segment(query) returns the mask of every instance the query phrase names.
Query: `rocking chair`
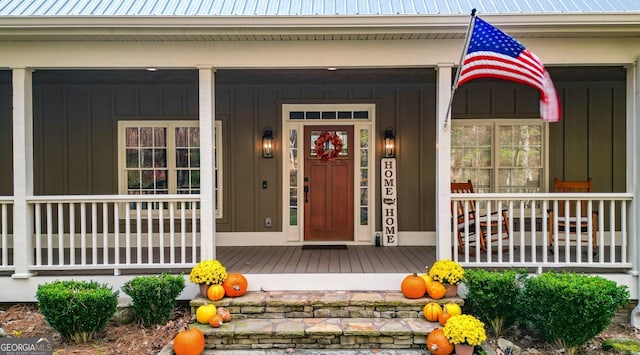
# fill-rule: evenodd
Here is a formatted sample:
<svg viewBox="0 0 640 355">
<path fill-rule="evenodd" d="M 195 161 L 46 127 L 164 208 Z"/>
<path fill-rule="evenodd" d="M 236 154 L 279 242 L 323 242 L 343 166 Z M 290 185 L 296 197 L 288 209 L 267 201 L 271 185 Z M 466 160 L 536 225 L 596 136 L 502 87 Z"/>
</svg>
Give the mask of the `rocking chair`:
<svg viewBox="0 0 640 355">
<path fill-rule="evenodd" d="M 475 242 L 477 233 L 479 237 L 481 251 L 486 251 L 487 247 L 487 236 L 498 236 L 508 240 L 509 236 L 509 227 L 507 210 L 498 211 L 494 211 L 489 214 L 481 214 L 476 224 L 476 210 L 475 201 L 458 201 L 451 204 L 452 214 L 454 222 L 454 227 L 457 233 L 458 242 L 461 250 L 465 244 L 465 203 L 468 204 L 468 213 L 467 222 L 468 220 L 469 245 Z M 471 179 L 466 182 L 451 182 L 451 193 L 475 193 Z M 501 236 L 498 235 L 498 226 L 502 224 L 501 231 Z M 478 225 L 480 231 L 476 231 Z"/>
<path fill-rule="evenodd" d="M 586 235 L 589 231 L 589 223 L 591 223 L 591 233 L 592 243 L 594 250 L 597 245 L 597 227 L 598 211 L 592 211 L 590 216 L 588 216 L 587 205 L 587 201 L 569 201 L 569 216 L 566 215 L 565 206 L 565 201 L 558 201 L 558 205 L 557 216 L 552 209 L 548 211 L 549 245 L 551 249 L 555 245 L 554 230 L 554 219 L 557 220 L 558 232 L 558 242 L 577 242 L 576 238 L 569 238 L 566 240 L 561 236 L 568 230 L 570 235 L 575 235 L 579 231 Z M 592 192 L 592 178 L 585 181 L 565 181 L 554 178 L 553 192 Z M 581 217 L 578 219 L 576 211 L 579 203 Z M 581 240 L 584 244 L 589 242 L 589 236 Z"/>
</svg>

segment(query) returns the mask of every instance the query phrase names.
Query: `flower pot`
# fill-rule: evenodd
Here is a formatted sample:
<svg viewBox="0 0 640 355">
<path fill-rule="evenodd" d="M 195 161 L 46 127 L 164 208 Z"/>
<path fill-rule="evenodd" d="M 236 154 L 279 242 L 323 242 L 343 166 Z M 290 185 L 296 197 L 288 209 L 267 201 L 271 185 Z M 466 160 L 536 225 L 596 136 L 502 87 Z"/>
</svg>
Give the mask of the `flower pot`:
<svg viewBox="0 0 640 355">
<path fill-rule="evenodd" d="M 457 295 L 457 293 L 458 285 L 447 284 L 446 287 L 445 297 L 456 297 Z"/>
<path fill-rule="evenodd" d="M 474 351 L 474 346 L 459 344 L 455 344 L 455 354 L 458 355 L 472 355 Z"/>
<path fill-rule="evenodd" d="M 199 284 L 199 292 L 202 297 L 207 298 L 208 291 L 209 287 L 209 285 L 205 284 Z"/>
</svg>

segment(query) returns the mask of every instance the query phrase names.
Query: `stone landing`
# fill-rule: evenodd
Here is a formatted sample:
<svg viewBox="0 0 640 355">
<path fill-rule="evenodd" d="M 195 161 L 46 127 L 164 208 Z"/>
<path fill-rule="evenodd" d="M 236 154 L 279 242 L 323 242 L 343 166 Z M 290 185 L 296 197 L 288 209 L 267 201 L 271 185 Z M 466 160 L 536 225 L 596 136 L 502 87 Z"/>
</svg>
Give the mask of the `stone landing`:
<svg viewBox="0 0 640 355">
<path fill-rule="evenodd" d="M 217 350 L 260 350 L 279 349 L 291 351 L 291 349 L 426 349 L 426 338 L 431 331 L 441 326 L 437 323 L 425 321 L 422 310 L 424 305 L 430 302 L 444 303 L 453 302 L 462 305 L 463 300 L 457 297 L 434 300 L 426 297 L 418 299 L 407 299 L 398 291 L 272 291 L 268 292 L 249 292 L 242 297 L 232 298 L 226 297 L 222 300 L 213 302 L 203 298 L 195 298 L 190 303 L 194 314 L 197 307 L 205 303 L 212 303 L 219 307 L 226 307 L 232 314 L 234 319 L 218 328 L 197 324 L 192 325 L 201 329 L 206 337 L 206 351 Z"/>
</svg>

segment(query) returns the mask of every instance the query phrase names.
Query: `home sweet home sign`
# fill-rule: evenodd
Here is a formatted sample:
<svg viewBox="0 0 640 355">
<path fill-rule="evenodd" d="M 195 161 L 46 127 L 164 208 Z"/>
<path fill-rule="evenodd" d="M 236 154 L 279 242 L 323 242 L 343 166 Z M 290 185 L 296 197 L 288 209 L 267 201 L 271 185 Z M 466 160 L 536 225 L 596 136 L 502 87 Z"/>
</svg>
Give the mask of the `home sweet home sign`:
<svg viewBox="0 0 640 355">
<path fill-rule="evenodd" d="M 382 221 L 382 240 L 384 246 L 398 246 L 397 210 L 396 158 L 383 158 L 381 161 L 381 181 Z"/>
</svg>

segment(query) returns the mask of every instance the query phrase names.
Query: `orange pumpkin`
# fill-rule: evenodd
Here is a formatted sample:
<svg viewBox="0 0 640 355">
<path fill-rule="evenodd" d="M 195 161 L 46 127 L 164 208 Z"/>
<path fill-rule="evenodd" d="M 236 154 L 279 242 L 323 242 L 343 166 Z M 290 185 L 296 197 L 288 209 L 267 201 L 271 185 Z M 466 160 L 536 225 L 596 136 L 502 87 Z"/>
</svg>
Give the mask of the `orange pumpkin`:
<svg viewBox="0 0 640 355">
<path fill-rule="evenodd" d="M 448 319 L 452 317 L 452 315 L 446 312 L 442 312 L 438 317 L 438 321 L 440 325 L 445 326 Z"/>
<path fill-rule="evenodd" d="M 217 310 L 217 314 L 219 314 L 222 318 L 224 322 L 230 322 L 232 319 L 232 314 L 226 308 L 220 307 Z"/>
<path fill-rule="evenodd" d="M 215 285 L 210 285 L 207 292 L 207 296 L 209 300 L 216 301 L 221 299 L 224 298 L 225 294 L 225 290 L 222 285 L 218 284 L 213 284 Z"/>
<path fill-rule="evenodd" d="M 224 288 L 226 295 L 230 297 L 238 297 L 244 295 L 247 291 L 248 286 L 248 282 L 244 275 L 237 273 L 229 273 L 222 285 Z"/>
<path fill-rule="evenodd" d="M 212 327 L 217 328 L 221 326 L 224 322 L 224 321 L 221 315 L 217 314 L 216 314 L 209 319 L 209 325 Z"/>
<path fill-rule="evenodd" d="M 435 299 L 440 299 L 444 297 L 446 292 L 446 290 L 445 286 L 441 283 L 437 281 L 433 281 L 428 286 L 426 291 L 430 298 Z"/>
<path fill-rule="evenodd" d="M 413 275 L 409 275 L 404 278 L 401 284 L 401 291 L 406 298 L 415 299 L 420 298 L 424 296 L 426 291 L 426 284 L 423 278 L 419 276 L 415 273 L 411 274 Z"/>
<path fill-rule="evenodd" d="M 205 341 L 203 333 L 198 329 L 194 327 L 188 330 L 184 330 L 179 332 L 174 339 L 174 351 L 176 355 L 200 355 L 204 351 L 205 345 Z"/>
<path fill-rule="evenodd" d="M 454 349 L 454 347 L 449 341 L 444 334 L 444 330 L 440 328 L 435 330 L 431 332 L 427 338 L 426 344 L 428 349 L 432 355 L 448 355 L 452 353 Z"/>
<path fill-rule="evenodd" d="M 423 313 L 426 320 L 433 322 L 437 322 L 438 320 L 439 315 L 443 313 L 442 307 L 438 304 L 434 302 L 433 302 L 426 304 L 423 309 Z"/>
</svg>

